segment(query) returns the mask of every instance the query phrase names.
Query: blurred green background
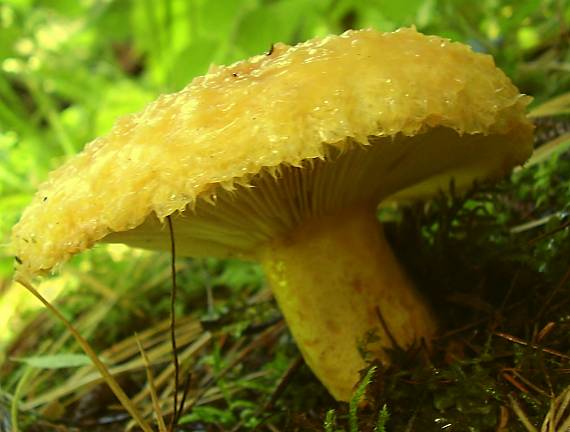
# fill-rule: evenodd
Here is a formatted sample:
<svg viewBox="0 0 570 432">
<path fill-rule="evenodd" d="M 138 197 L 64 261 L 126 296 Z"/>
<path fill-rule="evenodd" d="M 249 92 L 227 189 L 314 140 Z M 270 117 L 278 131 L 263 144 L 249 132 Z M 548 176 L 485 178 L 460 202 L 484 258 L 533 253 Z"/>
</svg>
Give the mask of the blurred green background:
<svg viewBox="0 0 570 432">
<path fill-rule="evenodd" d="M 570 87 L 570 58 L 568 51 L 570 9 L 566 0 L 484 0 L 478 1 L 442 0 L 237 0 L 3 0 L 0 6 L 0 245 L 0 276 L 7 277 L 12 269 L 12 259 L 7 248 L 10 229 L 40 183 L 51 169 L 82 148 L 85 143 L 108 130 L 119 115 L 139 110 L 160 93 L 178 91 L 195 76 L 205 73 L 211 64 L 224 64 L 265 51 L 276 41 L 294 43 L 316 36 L 342 32 L 348 28 L 372 27 L 384 31 L 415 24 L 420 31 L 437 34 L 468 43 L 476 50 L 490 53 L 521 89 L 542 101 Z"/>
<path fill-rule="evenodd" d="M 570 92 L 570 0 L 134 0 L 0 0 L 0 366 L 4 366 L 5 389 L 36 395 L 36 388 L 18 384 L 21 376 L 13 372 L 13 362 L 6 361 L 8 340 L 19 334 L 22 343 L 15 342 L 11 349 L 50 354 L 67 345 L 69 351 L 78 349 L 58 323 L 51 330 L 44 317 L 23 311 L 40 305 L 18 286 L 9 283 L 14 261 L 8 246 L 10 231 L 37 188 L 50 172 L 91 140 L 109 130 L 118 116 L 139 110 L 161 93 L 178 91 L 198 75 L 205 74 L 211 64 L 227 64 L 268 50 L 274 42 L 294 43 L 352 28 L 371 27 L 385 32 L 413 24 L 424 33 L 441 35 L 471 45 L 475 50 L 490 54 L 521 90 L 535 98 L 534 106 L 566 93 L 548 114 L 561 113 L 565 116 L 560 124 L 568 124 Z M 60 306 L 64 313 L 73 317 L 80 332 L 101 349 L 169 315 L 169 254 L 153 254 L 116 246 L 102 246 L 75 257 L 56 277 L 42 281 L 42 293 L 52 300 L 65 286 L 68 297 Z M 178 314 L 207 310 L 199 317 L 216 318 L 221 309 L 235 311 L 260 288 L 262 277 L 258 267 L 234 261 L 198 260 L 179 260 L 180 282 L 186 305 L 178 305 Z M 516 189 L 519 199 L 511 206 L 526 217 L 508 222 L 541 228 L 552 214 L 568 217 L 568 158 L 551 158 L 546 164 L 524 171 Z M 557 244 L 548 242 L 536 248 L 541 257 L 557 256 L 537 271 L 551 287 L 567 266 L 567 259 L 556 251 L 565 240 L 561 238 Z M 490 205 L 494 225 L 503 224 L 506 219 L 494 208 L 510 207 L 499 200 Z M 287 355 L 276 354 L 268 370 L 284 371 L 288 363 Z M 36 316 L 43 321 L 43 334 L 52 332 L 58 343 L 49 342 L 34 325 Z M 227 304 L 213 306 L 211 288 L 227 299 Z M 486 249 L 494 248 L 482 234 Z M 49 378 L 41 387 L 52 388 Z M 272 374 L 269 387 L 278 378 Z M 255 310 L 256 319 L 264 315 Z"/>
</svg>

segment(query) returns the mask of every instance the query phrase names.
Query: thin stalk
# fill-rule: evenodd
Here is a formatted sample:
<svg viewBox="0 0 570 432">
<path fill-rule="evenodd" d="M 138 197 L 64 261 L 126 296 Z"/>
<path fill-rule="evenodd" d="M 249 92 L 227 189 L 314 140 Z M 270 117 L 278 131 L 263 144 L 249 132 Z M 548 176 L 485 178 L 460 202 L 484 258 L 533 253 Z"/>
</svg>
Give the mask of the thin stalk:
<svg viewBox="0 0 570 432">
<path fill-rule="evenodd" d="M 171 322 L 170 329 L 172 349 L 175 372 L 174 376 L 175 380 L 173 399 L 173 413 L 170 425 L 170 430 L 172 430 L 178 418 L 178 399 L 179 377 L 179 371 L 180 367 L 178 358 L 175 332 L 176 322 L 175 306 L 177 290 L 176 271 L 176 267 L 175 263 L 176 253 L 173 224 L 170 216 L 167 216 L 168 225 L 169 229 L 171 246 L 171 267 L 172 281 L 170 313 L 171 315 Z"/>
</svg>

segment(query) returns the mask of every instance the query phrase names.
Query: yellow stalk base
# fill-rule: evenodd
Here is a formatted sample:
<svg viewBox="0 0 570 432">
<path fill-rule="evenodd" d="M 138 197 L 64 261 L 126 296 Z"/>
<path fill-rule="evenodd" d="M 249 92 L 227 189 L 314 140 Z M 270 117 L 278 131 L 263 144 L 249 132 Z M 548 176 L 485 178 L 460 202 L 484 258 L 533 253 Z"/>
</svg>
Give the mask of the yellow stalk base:
<svg viewBox="0 0 570 432">
<path fill-rule="evenodd" d="M 390 337 L 386 333 L 378 316 L 377 309 L 381 311 L 389 331 L 400 346 L 405 347 L 422 338 L 429 341 L 435 333 L 436 325 L 430 310 L 404 273 L 392 252 L 374 215 L 373 209 L 367 207 L 344 213 L 310 220 L 301 225 L 292 235 L 274 242 L 264 249 L 260 257 L 278 303 L 307 364 L 337 400 L 348 401 L 359 378 L 359 371 L 366 367 L 366 359 L 375 358 L 383 362 L 389 361 L 382 348 L 391 347 Z"/>
</svg>

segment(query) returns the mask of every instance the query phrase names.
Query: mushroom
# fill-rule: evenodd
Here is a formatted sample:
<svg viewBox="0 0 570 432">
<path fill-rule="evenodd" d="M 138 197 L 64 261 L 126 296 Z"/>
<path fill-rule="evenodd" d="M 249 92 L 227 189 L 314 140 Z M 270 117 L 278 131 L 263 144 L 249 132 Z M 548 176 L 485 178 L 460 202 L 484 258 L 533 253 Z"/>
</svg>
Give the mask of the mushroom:
<svg viewBox="0 0 570 432">
<path fill-rule="evenodd" d="M 452 178 L 458 190 L 470 187 L 475 180 L 497 179 L 528 158 L 532 149 L 532 127 L 524 112 L 531 98 L 523 96 L 487 55 L 477 54 L 465 45 L 405 28 L 388 34 L 366 29 L 310 40 L 292 47 L 277 43 L 270 52 L 224 67 L 214 67 L 178 93 L 163 95 L 139 113 L 119 119 L 109 134 L 90 142 L 82 152 L 51 173 L 13 230 L 12 244 L 18 258 L 20 276 L 45 272 L 98 242 L 119 242 L 141 248 L 169 250 L 170 241 L 164 218 L 172 217 L 178 255 L 234 257 L 261 262 L 278 304 L 307 364 L 336 399 L 348 401 L 366 361 L 363 349 L 379 361 L 389 361 L 384 350 L 392 345 L 390 335 L 403 347 L 434 336 L 437 326 L 435 317 L 394 256 L 375 215 L 378 204 L 423 199 L 448 187 Z M 381 310 L 386 326 L 381 325 L 376 310 Z"/>
</svg>

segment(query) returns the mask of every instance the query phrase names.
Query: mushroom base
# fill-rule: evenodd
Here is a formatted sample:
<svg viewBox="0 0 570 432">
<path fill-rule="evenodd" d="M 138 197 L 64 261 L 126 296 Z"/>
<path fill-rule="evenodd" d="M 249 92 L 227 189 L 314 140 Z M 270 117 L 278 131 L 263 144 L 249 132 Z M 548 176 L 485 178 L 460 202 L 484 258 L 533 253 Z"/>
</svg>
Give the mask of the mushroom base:
<svg viewBox="0 0 570 432">
<path fill-rule="evenodd" d="M 397 261 L 374 214 L 373 208 L 364 207 L 350 212 L 307 221 L 291 235 L 273 242 L 262 251 L 260 258 L 274 294 L 306 362 L 315 374 L 337 400 L 348 402 L 360 377 L 359 373 L 371 360 L 390 361 L 384 350 L 392 346 L 391 335 L 400 347 L 406 347 L 422 339 L 429 341 L 436 331 L 436 322 L 427 304 L 415 289 Z M 379 311 L 386 325 L 381 322 Z"/>
</svg>

